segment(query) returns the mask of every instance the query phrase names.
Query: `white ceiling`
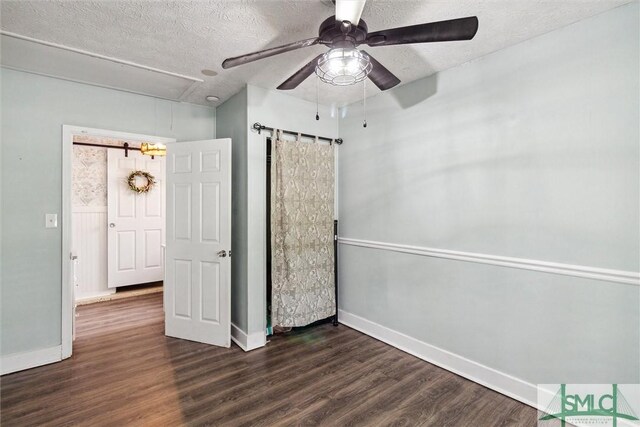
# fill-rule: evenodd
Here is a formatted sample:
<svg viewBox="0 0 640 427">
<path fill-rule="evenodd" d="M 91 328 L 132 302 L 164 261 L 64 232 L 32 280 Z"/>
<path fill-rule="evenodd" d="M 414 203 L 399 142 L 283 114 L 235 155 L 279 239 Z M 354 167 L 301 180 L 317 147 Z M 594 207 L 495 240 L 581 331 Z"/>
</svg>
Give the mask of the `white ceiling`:
<svg viewBox="0 0 640 427">
<path fill-rule="evenodd" d="M 316 36 L 318 25 L 334 11 L 330 0 L 221 0 L 197 1 L 47 1 L 1 0 L 1 26 L 2 30 L 155 68 L 204 80 L 183 100 L 206 105 L 205 95 L 217 95 L 223 101 L 239 91 L 246 82 L 273 90 L 290 75 L 316 55 L 327 49 L 322 46 L 314 46 L 227 70 L 220 68 L 224 58 Z M 475 15 L 479 18 L 479 31 L 472 41 L 365 48 L 405 83 L 424 77 L 605 11 L 630 1 L 624 0 L 368 0 L 362 16 L 372 31 L 395 27 Z M 362 99 L 362 86 L 337 88 L 322 83 L 320 94 L 320 103 L 340 105 Z M 310 78 L 289 94 L 315 102 L 316 79 Z M 213 69 L 219 73 L 215 78 L 202 75 L 201 69 Z M 368 96 L 378 93 L 378 89 L 372 84 L 368 86 Z"/>
<path fill-rule="evenodd" d="M 203 80 L 136 65 L 111 58 L 88 53 L 84 51 L 71 50 L 66 47 L 62 48 L 57 45 L 33 40 L 3 32 L 0 38 L 2 56 L 1 63 L 3 67 L 61 78 L 73 81 L 80 82 L 173 100 L 182 100 L 187 99 L 189 95 Z"/>
</svg>

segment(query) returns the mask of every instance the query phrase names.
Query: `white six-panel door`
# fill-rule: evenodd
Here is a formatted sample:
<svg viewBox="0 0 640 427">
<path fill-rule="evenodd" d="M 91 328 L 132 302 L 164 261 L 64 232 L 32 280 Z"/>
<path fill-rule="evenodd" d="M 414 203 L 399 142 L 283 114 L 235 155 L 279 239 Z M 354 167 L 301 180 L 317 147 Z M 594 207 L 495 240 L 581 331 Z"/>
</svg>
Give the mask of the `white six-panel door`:
<svg viewBox="0 0 640 427">
<path fill-rule="evenodd" d="M 159 281 L 163 280 L 163 266 L 162 247 L 165 231 L 165 159 L 161 157 L 152 158 L 137 151 L 129 151 L 126 158 L 122 149 L 108 149 L 108 209 L 107 217 L 108 227 L 107 231 L 108 255 L 108 288 Z M 135 170 L 147 171 L 155 177 L 156 185 L 147 193 L 137 194 L 128 187 L 127 180 L 128 175 Z"/>
<path fill-rule="evenodd" d="M 226 347 L 230 347 L 231 205 L 231 139 L 171 143 L 167 148 L 167 227 L 165 293 L 165 335 Z"/>
</svg>

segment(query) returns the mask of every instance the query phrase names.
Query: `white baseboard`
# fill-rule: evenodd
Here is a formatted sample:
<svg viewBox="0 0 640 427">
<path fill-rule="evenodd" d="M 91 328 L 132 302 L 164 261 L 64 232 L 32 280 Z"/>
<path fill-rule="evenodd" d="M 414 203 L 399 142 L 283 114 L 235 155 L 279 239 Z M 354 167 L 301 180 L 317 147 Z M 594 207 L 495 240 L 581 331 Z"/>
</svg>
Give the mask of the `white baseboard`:
<svg viewBox="0 0 640 427">
<path fill-rule="evenodd" d="M 533 407 L 537 408 L 537 386 L 530 383 L 463 357 L 388 328 L 351 313 L 339 310 L 339 321 L 345 325 L 386 343 L 403 351 L 477 383 Z"/>
<path fill-rule="evenodd" d="M 81 293 L 79 292 L 75 294 L 75 301 L 77 305 L 82 305 L 100 301 L 107 300 L 105 297 L 108 297 L 116 293 L 116 288 L 103 291 L 85 292 Z"/>
<path fill-rule="evenodd" d="M 245 351 L 250 351 L 262 347 L 266 346 L 266 333 L 263 331 L 248 334 L 231 322 L 231 339 L 241 348 Z"/>
<path fill-rule="evenodd" d="M 55 346 L 38 350 L 4 355 L 0 356 L 0 375 L 28 369 L 56 362 L 62 360 L 61 351 L 61 346 Z"/>
</svg>

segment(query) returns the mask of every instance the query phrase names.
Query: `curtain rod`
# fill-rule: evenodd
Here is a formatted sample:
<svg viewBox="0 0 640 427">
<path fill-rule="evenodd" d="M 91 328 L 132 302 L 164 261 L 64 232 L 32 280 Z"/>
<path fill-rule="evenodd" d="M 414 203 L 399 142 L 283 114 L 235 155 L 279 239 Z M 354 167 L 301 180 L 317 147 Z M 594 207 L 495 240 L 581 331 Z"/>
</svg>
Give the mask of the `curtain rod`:
<svg viewBox="0 0 640 427">
<path fill-rule="evenodd" d="M 343 142 L 343 138 L 332 138 L 319 136 L 303 133 L 296 132 L 288 130 L 279 130 L 284 133 L 294 135 L 298 135 L 310 138 L 317 138 L 321 140 L 325 140 L 330 142 L 333 141 L 340 146 Z M 253 124 L 252 129 L 257 131 L 259 135 L 263 129 L 264 130 L 274 132 L 274 127 L 268 127 L 263 125 L 258 122 Z"/>
<path fill-rule="evenodd" d="M 140 148 L 132 147 L 131 148 L 127 142 L 126 142 L 121 146 L 116 145 L 100 144 L 95 143 L 75 142 L 74 140 L 73 145 L 78 145 L 96 147 L 110 148 L 121 149 L 125 150 L 125 157 L 128 157 L 128 151 L 131 150 L 140 151 Z"/>
<path fill-rule="evenodd" d="M 78 145 L 96 147 L 110 148 L 121 149 L 125 150 L 125 157 L 128 157 L 128 151 L 131 150 L 137 151 L 141 151 L 141 149 L 136 147 L 132 147 L 128 145 L 130 144 L 126 142 L 121 146 L 116 145 L 100 144 L 95 143 L 75 142 L 74 140 L 73 145 Z M 156 156 L 151 156 L 152 160 Z"/>
</svg>

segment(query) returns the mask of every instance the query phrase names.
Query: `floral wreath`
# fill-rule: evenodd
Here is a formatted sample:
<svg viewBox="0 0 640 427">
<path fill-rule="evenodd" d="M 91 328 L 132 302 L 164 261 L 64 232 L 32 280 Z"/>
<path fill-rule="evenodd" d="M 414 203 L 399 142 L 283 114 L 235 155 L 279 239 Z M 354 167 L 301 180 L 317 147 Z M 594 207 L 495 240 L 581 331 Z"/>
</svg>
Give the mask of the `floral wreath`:
<svg viewBox="0 0 640 427">
<path fill-rule="evenodd" d="M 156 182 L 154 176 L 147 172 L 137 170 L 130 173 L 127 179 L 128 187 L 133 191 L 139 194 L 149 192 L 153 187 Z M 141 186 L 136 186 L 136 177 L 141 177 L 146 179 L 146 184 Z"/>
</svg>

